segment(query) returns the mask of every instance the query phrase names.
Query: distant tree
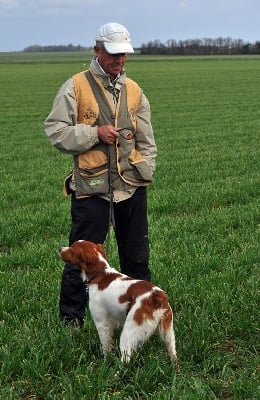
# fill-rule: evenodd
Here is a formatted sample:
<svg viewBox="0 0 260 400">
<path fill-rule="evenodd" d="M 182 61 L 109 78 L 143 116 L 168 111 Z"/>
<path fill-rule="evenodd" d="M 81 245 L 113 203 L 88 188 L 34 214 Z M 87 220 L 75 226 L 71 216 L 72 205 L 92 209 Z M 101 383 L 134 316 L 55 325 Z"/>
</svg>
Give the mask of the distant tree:
<svg viewBox="0 0 260 400">
<path fill-rule="evenodd" d="M 255 48 L 255 52 L 258 54 L 260 54 L 260 41 L 256 41 L 254 46 Z"/>
</svg>

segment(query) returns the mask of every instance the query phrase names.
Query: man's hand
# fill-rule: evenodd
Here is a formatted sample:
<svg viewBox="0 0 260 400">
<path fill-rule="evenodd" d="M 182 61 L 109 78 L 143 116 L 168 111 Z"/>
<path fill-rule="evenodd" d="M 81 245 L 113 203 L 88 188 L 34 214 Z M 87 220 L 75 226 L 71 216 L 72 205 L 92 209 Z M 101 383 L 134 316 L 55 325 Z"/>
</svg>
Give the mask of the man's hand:
<svg viewBox="0 0 260 400">
<path fill-rule="evenodd" d="M 103 125 L 99 127 L 98 128 L 98 136 L 100 140 L 101 141 L 107 144 L 113 144 L 118 137 L 119 135 L 118 131 L 120 131 L 120 128 L 117 128 L 111 125 Z"/>
</svg>

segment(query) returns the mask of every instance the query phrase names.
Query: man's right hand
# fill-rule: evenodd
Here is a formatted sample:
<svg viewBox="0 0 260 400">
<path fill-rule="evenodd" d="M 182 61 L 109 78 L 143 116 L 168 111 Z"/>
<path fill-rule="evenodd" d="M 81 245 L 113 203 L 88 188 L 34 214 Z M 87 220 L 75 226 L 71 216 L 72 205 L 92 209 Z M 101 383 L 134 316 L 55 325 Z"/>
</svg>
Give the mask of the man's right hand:
<svg viewBox="0 0 260 400">
<path fill-rule="evenodd" d="M 117 128 L 111 125 L 103 125 L 99 127 L 98 128 L 98 136 L 100 140 L 101 141 L 107 144 L 113 144 L 118 136 L 119 138 L 119 133 L 117 132 L 121 129 L 119 128 Z"/>
</svg>

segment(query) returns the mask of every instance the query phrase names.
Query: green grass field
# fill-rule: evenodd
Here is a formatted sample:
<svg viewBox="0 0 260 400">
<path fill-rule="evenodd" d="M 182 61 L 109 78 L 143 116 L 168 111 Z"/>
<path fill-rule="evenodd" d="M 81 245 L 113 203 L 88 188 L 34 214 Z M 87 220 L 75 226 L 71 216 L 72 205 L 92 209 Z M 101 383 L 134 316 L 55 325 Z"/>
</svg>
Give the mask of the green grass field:
<svg viewBox="0 0 260 400">
<path fill-rule="evenodd" d="M 120 366 L 118 349 L 104 362 L 97 334 L 88 312 L 84 327 L 80 332 L 72 333 L 58 321 L 59 286 L 63 266 L 58 255 L 58 247 L 67 245 L 70 226 L 70 200 L 62 194 L 63 179 L 72 166 L 72 159 L 52 148 L 43 132 L 43 122 L 49 111 L 56 92 L 65 79 L 88 66 L 90 55 L 78 54 L 0 54 L 1 105 L 0 109 L 1 135 L 1 167 L 0 312 L 0 399 L 9 400 L 142 399 L 170 400 L 259 399 L 259 209 L 260 57 L 129 57 L 127 68 L 128 75 L 139 82 L 150 100 L 153 126 L 158 147 L 157 169 L 154 184 L 149 189 L 149 211 L 151 254 L 151 267 L 154 282 L 166 290 L 175 313 L 175 328 L 181 371 L 177 376 L 158 337 L 152 338 L 116 379 L 115 374 Z M 115 242 L 112 233 L 108 248 L 110 263 L 117 268 L 118 262 Z"/>
</svg>

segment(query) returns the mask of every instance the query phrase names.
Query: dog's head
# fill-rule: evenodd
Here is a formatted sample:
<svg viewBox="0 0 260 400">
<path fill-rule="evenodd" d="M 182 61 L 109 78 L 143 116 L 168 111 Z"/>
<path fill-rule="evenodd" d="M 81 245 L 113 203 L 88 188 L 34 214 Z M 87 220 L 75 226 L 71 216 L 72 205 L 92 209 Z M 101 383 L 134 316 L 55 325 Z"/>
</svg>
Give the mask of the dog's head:
<svg viewBox="0 0 260 400">
<path fill-rule="evenodd" d="M 89 241 L 80 240 L 75 242 L 69 247 L 62 247 L 59 251 L 61 259 L 65 262 L 75 265 L 79 266 L 82 270 L 87 275 L 91 274 L 104 267 L 106 256 L 105 252 L 103 248 L 102 244 L 96 244 Z"/>
</svg>

